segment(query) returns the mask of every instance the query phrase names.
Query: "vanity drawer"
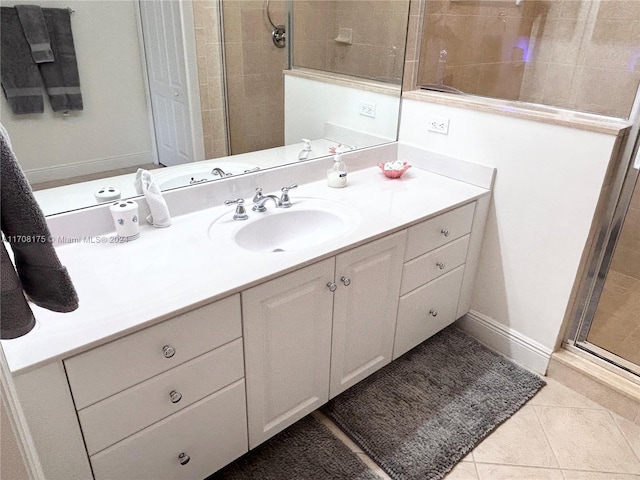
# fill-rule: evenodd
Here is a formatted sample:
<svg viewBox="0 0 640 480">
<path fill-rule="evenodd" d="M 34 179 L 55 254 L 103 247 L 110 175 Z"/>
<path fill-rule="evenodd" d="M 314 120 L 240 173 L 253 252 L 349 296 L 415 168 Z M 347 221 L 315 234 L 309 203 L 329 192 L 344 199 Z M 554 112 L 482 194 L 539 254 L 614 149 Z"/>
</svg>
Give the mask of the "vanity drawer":
<svg viewBox="0 0 640 480">
<path fill-rule="evenodd" d="M 241 323 L 239 295 L 235 295 L 197 309 L 68 359 L 64 362 L 75 404 L 78 410 L 176 366 L 241 336 Z"/>
<path fill-rule="evenodd" d="M 90 457 L 95 480 L 133 479 L 166 480 L 202 479 L 239 457 L 248 451 L 245 392 L 244 380 L 240 380 L 235 383 L 97 454 Z"/>
<path fill-rule="evenodd" d="M 242 339 L 236 339 L 230 343 L 203 355 L 88 407 L 78 412 L 87 449 L 91 455 L 145 428 L 153 423 L 179 411 L 212 393 L 244 377 L 244 367 Z"/>
<path fill-rule="evenodd" d="M 469 241 L 469 235 L 468 235 L 449 243 L 444 246 L 416 258 L 404 264 L 400 296 L 403 295 L 449 272 L 465 263 Z"/>
<path fill-rule="evenodd" d="M 464 266 L 460 266 L 454 270 L 400 298 L 393 355 L 394 360 L 450 324 L 455 321 L 460 290 L 463 278 Z"/>
<path fill-rule="evenodd" d="M 469 233 L 471 230 L 475 208 L 475 202 L 468 204 L 409 228 L 408 233 L 407 247 L 405 253 L 405 262 L 410 260 L 463 236 Z"/>
</svg>

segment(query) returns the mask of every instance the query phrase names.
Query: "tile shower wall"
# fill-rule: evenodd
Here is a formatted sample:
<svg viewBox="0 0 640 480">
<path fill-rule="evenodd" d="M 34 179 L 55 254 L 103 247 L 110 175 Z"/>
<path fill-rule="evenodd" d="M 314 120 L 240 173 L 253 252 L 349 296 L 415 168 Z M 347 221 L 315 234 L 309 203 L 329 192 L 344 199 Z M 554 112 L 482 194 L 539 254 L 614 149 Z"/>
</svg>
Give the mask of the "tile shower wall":
<svg viewBox="0 0 640 480">
<path fill-rule="evenodd" d="M 405 57 L 405 66 L 403 74 L 402 89 L 405 91 L 415 90 L 417 83 L 417 78 L 419 63 L 420 46 L 423 28 L 423 21 L 425 6 L 424 0 L 410 0 L 409 18 L 407 31 L 407 35 Z"/>
<path fill-rule="evenodd" d="M 498 0 L 483 4 L 478 0 L 426 0 L 417 84 L 437 83 L 441 77 L 445 84 L 473 94 L 545 104 L 595 113 L 627 118 L 640 78 L 640 2 L 636 0 L 525 0 L 517 7 L 514 1 Z M 446 67 L 438 70 L 439 52 L 444 49 L 448 51 Z"/>
<path fill-rule="evenodd" d="M 402 74 L 406 36 L 407 6 L 409 0 L 341 1 L 297 1 L 293 3 L 294 11 L 294 64 L 298 66 L 400 84 Z M 340 34 L 341 29 L 349 29 L 352 37 L 351 44 L 336 41 Z"/>
<path fill-rule="evenodd" d="M 637 182 L 629 208 L 625 218 L 605 284 L 587 340 L 591 343 L 611 352 L 635 364 L 640 365 L 640 317 L 638 313 L 640 309 L 640 182 Z"/>
<path fill-rule="evenodd" d="M 524 43 L 531 33 L 535 17 L 533 17 L 535 2 L 525 0 L 520 7 L 513 1 L 487 2 L 487 6 L 480 1 L 427 0 L 424 21 L 418 77 L 418 84 L 444 84 L 468 93 L 514 100 L 518 98 L 525 68 L 526 48 Z M 444 58 L 440 59 L 441 51 Z"/>
<path fill-rule="evenodd" d="M 271 39 L 272 29 L 263 10 L 264 2 L 251 0 L 223 0 L 224 40 L 228 96 L 231 154 L 238 154 L 280 146 L 284 144 L 284 87 L 283 71 L 287 66 L 287 49 L 276 48 Z M 270 5 L 271 19 L 277 24 L 284 24 L 286 17 L 285 0 L 271 0 Z"/>
<path fill-rule="evenodd" d="M 193 6 L 196 41 L 196 49 L 204 141 L 205 159 L 228 156 L 225 108 L 224 102 L 223 83 L 222 55 L 221 51 L 219 13 L 218 2 L 214 0 L 192 0 Z"/>
</svg>

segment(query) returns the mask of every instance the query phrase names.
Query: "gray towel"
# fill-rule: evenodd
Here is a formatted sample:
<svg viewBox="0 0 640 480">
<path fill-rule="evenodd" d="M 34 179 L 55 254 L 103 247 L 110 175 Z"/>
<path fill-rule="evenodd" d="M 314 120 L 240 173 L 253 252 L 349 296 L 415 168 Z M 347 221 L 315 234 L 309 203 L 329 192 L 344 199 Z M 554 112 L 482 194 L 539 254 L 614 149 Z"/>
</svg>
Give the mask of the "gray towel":
<svg viewBox="0 0 640 480">
<path fill-rule="evenodd" d="M 56 112 L 60 111 L 83 110 L 83 103 L 80 88 L 80 84 L 74 43 L 72 34 L 69 9 L 49 8 L 42 8 L 55 59 L 53 63 L 40 63 L 39 67 L 52 108 Z"/>
<path fill-rule="evenodd" d="M 50 43 L 49 36 L 42 11 L 40 7 L 35 5 L 16 5 L 15 7 L 26 38 L 30 47 L 32 57 L 35 63 L 54 62 L 54 57 Z"/>
<path fill-rule="evenodd" d="M 77 294 L 65 267 L 60 262 L 51 242 L 49 230 L 41 210 L 35 199 L 27 181 L 17 162 L 4 128 L 0 125 L 0 200 L 2 207 L 0 211 L 1 229 L 14 253 L 15 271 L 3 244 L 0 250 L 1 270 L 1 279 L 0 290 L 2 294 L 0 309 L 2 316 L 0 323 L 0 338 L 14 338 L 28 333 L 35 324 L 24 295 L 35 304 L 50 310 L 60 312 L 69 312 L 78 308 Z"/>
<path fill-rule="evenodd" d="M 0 7 L 0 77 L 4 93 L 14 114 L 24 114 L 43 113 L 44 107 L 42 92 L 42 82 L 38 68 L 32 57 L 29 45 L 25 37 L 16 9 L 11 7 Z"/>
</svg>

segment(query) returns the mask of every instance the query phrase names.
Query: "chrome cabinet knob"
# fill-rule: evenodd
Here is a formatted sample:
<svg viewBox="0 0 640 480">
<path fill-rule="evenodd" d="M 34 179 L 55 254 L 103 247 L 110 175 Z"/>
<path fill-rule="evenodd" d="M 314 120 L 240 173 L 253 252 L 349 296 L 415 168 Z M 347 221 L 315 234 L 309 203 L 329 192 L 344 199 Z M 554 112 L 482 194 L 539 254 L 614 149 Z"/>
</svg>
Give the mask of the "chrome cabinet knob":
<svg viewBox="0 0 640 480">
<path fill-rule="evenodd" d="M 448 229 L 442 229 L 441 232 L 443 236 L 448 237 L 450 234 L 450 230 Z"/>
<path fill-rule="evenodd" d="M 445 268 L 445 263 L 441 262 L 437 262 L 436 265 L 440 270 L 441 268 L 441 270 Z"/>
<path fill-rule="evenodd" d="M 335 292 L 337 288 L 337 285 L 333 282 L 329 282 L 328 281 L 327 286 L 331 292 Z"/>
<path fill-rule="evenodd" d="M 438 310 L 436 309 L 431 309 L 429 312 L 430 315 L 434 317 L 436 317 L 438 314 Z"/>
<path fill-rule="evenodd" d="M 163 354 L 165 358 L 170 358 L 174 356 L 176 351 L 175 350 L 172 346 L 168 345 L 165 345 L 162 350 L 163 350 Z"/>
<path fill-rule="evenodd" d="M 345 276 L 342 276 L 341 279 L 342 283 L 346 286 L 349 286 L 351 283 L 351 279 Z"/>
<path fill-rule="evenodd" d="M 183 452 L 178 455 L 179 461 L 181 465 L 185 465 L 189 463 L 190 459 L 189 455 Z"/>
<path fill-rule="evenodd" d="M 180 393 L 174 390 L 172 390 L 169 394 L 171 402 L 175 404 L 176 403 L 177 403 L 181 400 L 182 396 Z"/>
</svg>

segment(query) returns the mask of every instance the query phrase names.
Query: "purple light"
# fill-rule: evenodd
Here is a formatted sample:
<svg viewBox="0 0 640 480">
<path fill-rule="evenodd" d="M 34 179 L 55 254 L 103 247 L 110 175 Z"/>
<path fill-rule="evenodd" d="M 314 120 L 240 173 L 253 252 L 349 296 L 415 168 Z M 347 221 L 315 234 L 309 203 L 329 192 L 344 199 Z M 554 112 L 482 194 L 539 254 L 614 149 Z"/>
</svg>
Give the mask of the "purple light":
<svg viewBox="0 0 640 480">
<path fill-rule="evenodd" d="M 516 44 L 518 48 L 520 48 L 523 52 L 523 61 L 527 63 L 530 61 L 529 42 L 529 37 L 527 36 L 520 36 L 517 40 Z"/>
<path fill-rule="evenodd" d="M 635 72 L 639 67 L 638 65 L 640 61 L 640 49 L 637 49 L 632 55 L 630 60 L 629 63 L 629 71 L 631 72 Z"/>
</svg>

